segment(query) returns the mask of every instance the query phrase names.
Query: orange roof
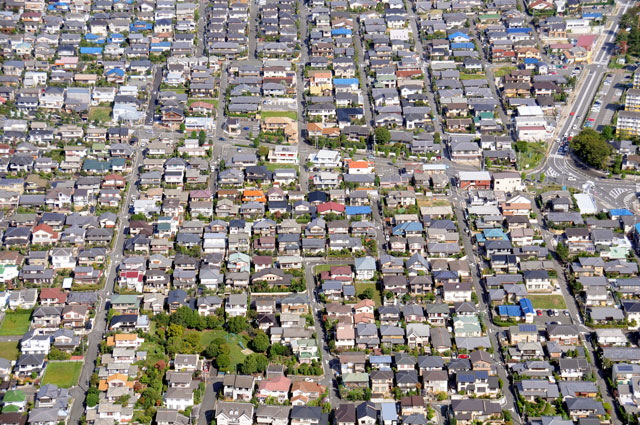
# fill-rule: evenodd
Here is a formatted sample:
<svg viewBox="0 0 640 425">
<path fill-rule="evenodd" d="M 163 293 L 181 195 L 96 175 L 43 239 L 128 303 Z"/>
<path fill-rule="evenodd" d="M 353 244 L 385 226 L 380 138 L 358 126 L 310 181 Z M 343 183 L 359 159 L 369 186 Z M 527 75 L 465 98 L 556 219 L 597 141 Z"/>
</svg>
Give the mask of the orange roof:
<svg viewBox="0 0 640 425">
<path fill-rule="evenodd" d="M 354 168 L 352 169 L 361 168 L 369 168 L 370 164 L 368 161 L 352 161 L 350 162 L 349 163 L 349 168 Z"/>
<path fill-rule="evenodd" d="M 99 391 L 107 391 L 108 387 L 106 380 L 100 380 L 99 383 L 99 388 L 98 386 Z"/>
<path fill-rule="evenodd" d="M 137 334 L 116 334 L 115 337 L 115 341 L 134 341 L 138 338 Z"/>
<path fill-rule="evenodd" d="M 126 382 L 128 379 L 127 375 L 119 373 L 115 373 L 117 374 L 110 375 L 107 379 L 107 382 L 112 382 L 118 380 Z"/>
<path fill-rule="evenodd" d="M 369 299 L 365 299 L 355 304 L 354 309 L 358 309 L 364 307 L 373 307 L 375 310 L 375 302 Z"/>
</svg>

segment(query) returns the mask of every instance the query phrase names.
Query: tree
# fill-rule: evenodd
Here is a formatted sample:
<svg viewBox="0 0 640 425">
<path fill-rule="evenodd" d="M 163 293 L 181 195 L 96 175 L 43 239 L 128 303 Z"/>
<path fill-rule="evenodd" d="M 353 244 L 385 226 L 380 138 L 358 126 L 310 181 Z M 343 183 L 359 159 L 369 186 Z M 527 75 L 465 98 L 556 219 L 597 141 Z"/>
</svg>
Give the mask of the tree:
<svg viewBox="0 0 640 425">
<path fill-rule="evenodd" d="M 441 136 L 439 132 L 435 132 L 433 136 L 434 142 L 438 144 L 441 143 Z"/>
<path fill-rule="evenodd" d="M 258 333 L 253 339 L 250 344 L 252 349 L 257 352 L 264 353 L 269 349 L 270 343 L 269 337 L 263 333 Z"/>
<path fill-rule="evenodd" d="M 571 147 L 581 160 L 593 167 L 600 169 L 605 168 L 612 150 L 611 148 L 602 135 L 592 129 L 586 129 L 582 131 L 571 140 Z"/>
<path fill-rule="evenodd" d="M 94 387 L 90 387 L 88 391 L 86 399 L 86 405 L 91 408 L 96 406 L 98 404 L 99 400 L 99 390 Z"/>
<path fill-rule="evenodd" d="M 253 356 L 247 356 L 243 362 L 240 367 L 240 371 L 244 374 L 246 375 L 250 375 L 256 373 L 257 369 L 257 361 L 255 357 Z"/>
<path fill-rule="evenodd" d="M 363 299 L 369 299 L 369 300 L 373 299 L 374 295 L 374 292 L 372 288 L 367 288 L 360 294 L 360 298 Z"/>
<path fill-rule="evenodd" d="M 242 316 L 237 316 L 230 318 L 228 321 L 228 327 L 230 332 L 236 334 L 242 333 L 242 332 L 246 330 L 247 326 L 247 321 L 246 317 Z"/>
<path fill-rule="evenodd" d="M 568 247 L 561 242 L 558 242 L 557 246 L 556 247 L 556 252 L 558 256 L 562 261 L 566 263 L 568 261 L 569 255 L 569 251 Z"/>
<path fill-rule="evenodd" d="M 268 146 L 263 145 L 258 148 L 258 156 L 267 158 L 266 157 L 268 156 L 270 150 Z"/>
<path fill-rule="evenodd" d="M 219 370 L 224 371 L 228 371 L 231 364 L 230 356 L 227 354 L 219 354 L 216 359 L 216 364 Z"/>
<path fill-rule="evenodd" d="M 167 336 L 172 337 L 181 337 L 184 331 L 183 327 L 179 325 L 175 324 L 170 324 L 167 331 Z"/>
<path fill-rule="evenodd" d="M 269 360 L 264 354 L 260 354 L 254 353 L 249 356 L 256 358 L 256 371 L 259 373 L 265 372 L 269 364 Z"/>
<path fill-rule="evenodd" d="M 198 139 L 200 144 L 204 144 L 206 141 L 206 134 L 204 130 L 200 130 L 200 131 L 198 134 Z"/>
<path fill-rule="evenodd" d="M 390 142 L 391 138 L 391 136 L 389 130 L 385 127 L 377 127 L 374 133 L 376 142 L 376 143 L 384 145 Z"/>
<path fill-rule="evenodd" d="M 612 126 L 607 125 L 602 128 L 601 133 L 602 137 L 606 140 L 612 140 L 615 136 L 615 132 Z"/>
</svg>

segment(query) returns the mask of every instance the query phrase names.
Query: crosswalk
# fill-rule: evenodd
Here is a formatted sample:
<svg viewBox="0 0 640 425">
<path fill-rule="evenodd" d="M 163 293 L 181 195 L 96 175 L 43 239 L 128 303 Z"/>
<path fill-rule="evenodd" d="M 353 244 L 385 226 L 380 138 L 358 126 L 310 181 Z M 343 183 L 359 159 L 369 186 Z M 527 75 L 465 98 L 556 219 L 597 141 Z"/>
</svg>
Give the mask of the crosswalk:
<svg viewBox="0 0 640 425">
<path fill-rule="evenodd" d="M 559 175 L 557 171 L 553 168 L 549 168 L 547 171 L 548 176 L 552 178 L 554 178 L 558 176 Z"/>
<path fill-rule="evenodd" d="M 611 197 L 615 199 L 619 197 L 622 193 L 624 193 L 628 191 L 628 189 L 624 188 L 615 188 L 611 190 L 610 191 L 609 193 Z"/>
</svg>

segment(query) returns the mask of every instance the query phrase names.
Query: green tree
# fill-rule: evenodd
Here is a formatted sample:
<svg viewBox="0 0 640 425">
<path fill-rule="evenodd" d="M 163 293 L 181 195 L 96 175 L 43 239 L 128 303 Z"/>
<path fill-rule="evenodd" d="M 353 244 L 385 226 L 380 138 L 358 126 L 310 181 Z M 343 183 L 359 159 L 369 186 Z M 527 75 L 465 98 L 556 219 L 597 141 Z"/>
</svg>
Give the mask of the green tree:
<svg viewBox="0 0 640 425">
<path fill-rule="evenodd" d="M 216 359 L 216 364 L 219 370 L 224 371 L 229 371 L 229 368 L 231 364 L 231 360 L 229 355 L 227 354 L 219 354 Z"/>
<path fill-rule="evenodd" d="M 237 334 L 241 333 L 246 330 L 247 326 L 247 321 L 246 317 L 242 316 L 237 316 L 230 318 L 227 323 L 229 331 L 235 334 Z"/>
<path fill-rule="evenodd" d="M 602 170 L 606 165 L 612 150 L 610 146 L 602 135 L 592 129 L 586 129 L 582 131 L 571 140 L 571 147 L 581 160 L 591 166 Z"/>
<path fill-rule="evenodd" d="M 240 371 L 244 374 L 249 375 L 256 373 L 257 369 L 257 361 L 255 357 L 253 356 L 249 356 L 244 359 L 244 360 L 240 367 Z"/>
<path fill-rule="evenodd" d="M 375 135 L 376 143 L 379 144 L 384 145 L 390 142 L 391 138 L 391 136 L 389 130 L 385 127 L 377 127 L 374 133 Z"/>
<path fill-rule="evenodd" d="M 268 146 L 264 145 L 263 145 L 258 148 L 258 156 L 267 158 L 266 157 L 268 156 L 270 150 Z"/>
<path fill-rule="evenodd" d="M 181 337 L 183 334 L 184 330 L 182 326 L 176 324 L 172 324 L 168 326 L 167 335 L 170 337 Z"/>
<path fill-rule="evenodd" d="M 90 387 L 88 391 L 86 399 L 86 403 L 87 407 L 94 407 L 98 404 L 99 400 L 99 390 L 94 387 Z"/>
<path fill-rule="evenodd" d="M 606 140 L 612 140 L 615 136 L 615 132 L 612 126 L 607 125 L 602 128 L 601 133 L 602 137 Z"/>
<path fill-rule="evenodd" d="M 568 247 L 561 242 L 558 242 L 557 246 L 556 247 L 556 253 L 561 260 L 566 263 L 568 261 L 569 257 L 569 251 Z"/>
<path fill-rule="evenodd" d="M 369 299 L 369 300 L 373 299 L 374 295 L 374 292 L 372 288 L 367 288 L 363 290 L 364 291 L 360 294 L 360 298 L 363 299 Z"/>
<path fill-rule="evenodd" d="M 250 356 L 255 358 L 256 362 L 256 369 L 258 373 L 260 373 L 265 372 L 269 364 L 269 361 L 266 355 L 254 353 L 250 355 Z"/>
<path fill-rule="evenodd" d="M 253 339 L 250 344 L 252 349 L 257 352 L 262 353 L 266 352 L 269 349 L 270 343 L 269 337 L 263 333 L 258 333 Z"/>
</svg>

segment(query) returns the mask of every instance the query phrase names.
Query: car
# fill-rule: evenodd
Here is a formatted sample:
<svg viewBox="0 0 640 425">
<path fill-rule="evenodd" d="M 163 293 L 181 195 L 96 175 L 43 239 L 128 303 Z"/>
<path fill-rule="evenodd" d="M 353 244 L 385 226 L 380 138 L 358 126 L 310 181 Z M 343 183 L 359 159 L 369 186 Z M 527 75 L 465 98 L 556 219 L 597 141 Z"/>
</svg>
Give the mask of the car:
<svg viewBox="0 0 640 425">
<path fill-rule="evenodd" d="M 245 131 L 249 131 L 249 127 L 248 126 L 244 126 L 246 127 L 243 127 L 244 132 Z"/>
<path fill-rule="evenodd" d="M 589 123 L 590 122 L 594 122 L 595 120 L 595 118 L 588 118 Z"/>
<path fill-rule="evenodd" d="M 370 155 L 366 158 L 369 160 L 375 160 L 375 156 L 374 155 Z"/>
<path fill-rule="evenodd" d="M 237 150 L 237 152 L 242 152 L 242 149 L 238 147 Z"/>
<path fill-rule="evenodd" d="M 553 316 L 553 312 L 554 313 L 552 309 L 548 309 L 550 310 L 547 310 L 547 314 L 550 316 Z"/>
<path fill-rule="evenodd" d="M 564 310 L 564 315 L 568 317 L 569 315 L 569 311 L 568 310 Z"/>
<path fill-rule="evenodd" d="M 225 138 L 223 137 L 219 137 L 219 141 L 225 141 Z"/>
<path fill-rule="evenodd" d="M 542 316 L 542 311 L 538 309 L 537 311 L 536 309 L 536 312 L 537 316 Z"/>
<path fill-rule="evenodd" d="M 458 358 L 463 359 L 468 359 L 468 355 L 466 354 L 460 354 L 458 357 Z"/>
<path fill-rule="evenodd" d="M 570 116 L 574 116 L 575 114 L 575 113 L 573 110 L 570 114 Z"/>
</svg>

